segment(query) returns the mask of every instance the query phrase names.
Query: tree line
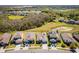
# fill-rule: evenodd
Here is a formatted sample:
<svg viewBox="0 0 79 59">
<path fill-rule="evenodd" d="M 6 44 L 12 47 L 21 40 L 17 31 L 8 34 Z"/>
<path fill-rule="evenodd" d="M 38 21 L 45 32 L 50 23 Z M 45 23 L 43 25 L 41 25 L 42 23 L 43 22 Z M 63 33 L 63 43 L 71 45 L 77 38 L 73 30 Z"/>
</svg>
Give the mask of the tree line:
<svg viewBox="0 0 79 59">
<path fill-rule="evenodd" d="M 41 14 L 29 14 L 28 16 L 24 16 L 24 18 L 20 19 L 9 20 L 8 16 L 7 15 L 3 16 L 5 15 L 1 16 L 0 17 L 0 32 L 4 32 L 17 31 L 21 31 L 34 28 L 39 27 L 46 23 L 46 22 L 50 22 L 54 20 L 54 18 L 51 18 L 51 16 L 47 14 L 43 13 L 39 13 Z"/>
</svg>

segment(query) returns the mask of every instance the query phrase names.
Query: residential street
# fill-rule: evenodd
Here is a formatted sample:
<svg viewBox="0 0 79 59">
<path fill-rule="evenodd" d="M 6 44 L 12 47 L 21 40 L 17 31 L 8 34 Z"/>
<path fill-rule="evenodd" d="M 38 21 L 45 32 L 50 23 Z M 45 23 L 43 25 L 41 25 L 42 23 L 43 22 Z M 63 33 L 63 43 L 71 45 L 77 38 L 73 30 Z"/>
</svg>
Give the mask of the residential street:
<svg viewBox="0 0 79 59">
<path fill-rule="evenodd" d="M 5 52 L 8 53 L 72 53 L 70 51 L 62 50 L 47 50 L 43 49 L 45 50 L 41 49 L 31 49 L 27 50 L 22 50 L 10 51 Z"/>
</svg>

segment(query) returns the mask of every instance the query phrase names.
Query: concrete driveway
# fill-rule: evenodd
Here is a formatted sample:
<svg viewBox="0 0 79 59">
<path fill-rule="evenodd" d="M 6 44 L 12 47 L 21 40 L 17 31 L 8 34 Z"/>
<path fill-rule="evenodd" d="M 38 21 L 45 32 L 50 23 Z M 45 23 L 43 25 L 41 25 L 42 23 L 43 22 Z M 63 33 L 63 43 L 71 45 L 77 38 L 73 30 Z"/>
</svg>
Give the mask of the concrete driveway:
<svg viewBox="0 0 79 59">
<path fill-rule="evenodd" d="M 0 49 L 0 53 L 4 53 L 5 51 L 2 46 Z"/>
<path fill-rule="evenodd" d="M 47 44 L 42 44 L 42 49 L 46 49 L 47 51 L 48 47 Z"/>
</svg>

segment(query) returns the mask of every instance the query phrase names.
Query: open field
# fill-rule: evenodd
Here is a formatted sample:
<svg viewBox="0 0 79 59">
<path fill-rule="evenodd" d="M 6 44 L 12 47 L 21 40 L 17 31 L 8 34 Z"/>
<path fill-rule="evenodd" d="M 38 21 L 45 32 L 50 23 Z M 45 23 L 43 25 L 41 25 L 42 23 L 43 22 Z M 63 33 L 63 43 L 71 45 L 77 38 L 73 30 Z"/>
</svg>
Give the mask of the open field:
<svg viewBox="0 0 79 59">
<path fill-rule="evenodd" d="M 72 32 L 70 33 L 74 32 L 79 31 L 79 25 L 75 25 L 62 23 L 58 22 L 51 22 L 49 23 L 48 23 L 40 27 L 28 30 L 24 30 L 27 32 L 47 32 L 53 29 L 59 27 L 63 27 L 61 26 L 66 27 L 72 28 L 72 30 L 66 32 Z"/>
<path fill-rule="evenodd" d="M 30 32 L 46 32 L 50 31 L 50 30 L 55 28 L 58 27 L 66 25 L 65 23 L 55 22 L 49 22 L 51 23 L 46 23 L 46 24 L 40 27 L 28 30 L 25 31 Z"/>
<path fill-rule="evenodd" d="M 12 20 L 18 19 L 21 19 L 25 16 L 17 16 L 11 15 L 7 17 Z"/>
<path fill-rule="evenodd" d="M 63 26 L 66 27 L 64 26 L 73 28 L 73 29 L 69 31 L 65 31 L 68 32 L 72 33 L 75 32 L 79 32 L 79 25 L 67 24 Z"/>
</svg>

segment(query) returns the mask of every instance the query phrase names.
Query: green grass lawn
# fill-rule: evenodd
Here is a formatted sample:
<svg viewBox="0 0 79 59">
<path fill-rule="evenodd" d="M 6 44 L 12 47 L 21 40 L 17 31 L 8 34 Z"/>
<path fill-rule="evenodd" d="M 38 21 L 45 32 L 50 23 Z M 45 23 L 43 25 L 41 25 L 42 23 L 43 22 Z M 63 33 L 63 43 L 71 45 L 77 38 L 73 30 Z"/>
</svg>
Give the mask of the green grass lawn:
<svg viewBox="0 0 79 59">
<path fill-rule="evenodd" d="M 74 25 L 76 24 L 72 25 L 74 24 L 67 24 L 63 26 L 67 27 L 71 27 L 74 28 L 70 31 L 66 31 L 71 33 L 75 32 L 79 32 L 79 25 Z"/>
<path fill-rule="evenodd" d="M 40 27 L 28 30 L 26 30 L 24 31 L 31 32 L 47 32 L 54 28 L 59 27 L 65 25 L 65 23 L 55 22 L 49 22 L 51 23 L 46 23 L 46 24 Z"/>
<path fill-rule="evenodd" d="M 11 20 L 17 19 L 21 19 L 25 16 L 19 16 L 11 15 L 7 17 Z"/>
</svg>

